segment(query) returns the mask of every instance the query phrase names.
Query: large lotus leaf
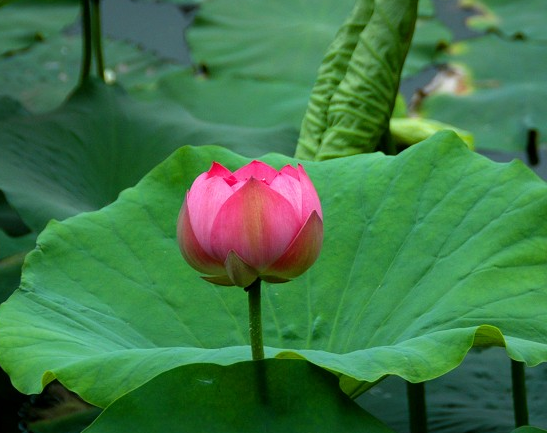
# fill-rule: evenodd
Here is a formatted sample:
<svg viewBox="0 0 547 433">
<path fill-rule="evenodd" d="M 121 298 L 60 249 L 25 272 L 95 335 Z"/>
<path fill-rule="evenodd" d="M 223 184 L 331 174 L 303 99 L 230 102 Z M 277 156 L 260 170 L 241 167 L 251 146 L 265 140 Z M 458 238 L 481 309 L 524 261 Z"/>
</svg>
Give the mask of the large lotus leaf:
<svg viewBox="0 0 547 433">
<path fill-rule="evenodd" d="M 133 101 L 121 89 L 94 82 L 87 82 L 58 110 L 46 114 L 13 118 L 0 123 L 0 188 L 28 226 L 39 232 L 51 218 L 62 219 L 80 212 L 98 209 L 115 200 L 120 191 L 135 184 L 143 175 L 181 145 L 221 144 L 248 156 L 257 156 L 272 150 L 293 154 L 297 132 L 289 128 L 249 128 L 204 122 L 192 116 L 178 105 L 162 103 L 149 104 Z"/>
<path fill-rule="evenodd" d="M 470 352 L 460 366 L 454 370 L 425 384 L 428 422 L 431 431 L 438 433 L 460 433 L 464 431 L 485 433 L 510 432 L 514 424 L 514 417 L 511 384 L 511 364 L 504 350 L 500 348 L 488 348 L 487 350 L 477 349 Z M 364 394 L 357 400 L 359 404 L 376 417 L 383 420 L 396 431 L 403 432 L 407 430 L 409 425 L 406 383 L 401 378 L 389 377 L 375 386 L 373 390 Z M 547 378 L 547 364 L 526 369 L 526 385 L 530 424 L 538 426 L 547 426 L 547 414 L 545 410 L 545 385 Z"/>
<path fill-rule="evenodd" d="M 472 132 L 475 137 L 475 144 L 478 149 L 492 149 L 510 151 L 526 149 L 527 143 L 528 131 L 535 128 L 541 137 L 547 136 L 547 105 L 544 103 L 547 97 L 547 45 L 518 41 L 510 41 L 501 39 L 493 35 L 488 35 L 483 37 L 455 44 L 448 59 L 463 75 L 456 94 L 440 91 L 432 94 L 423 100 L 421 115 L 449 123 Z"/>
<path fill-rule="evenodd" d="M 0 33 L 2 37 L 0 41 L 0 54 L 10 54 L 17 50 L 26 49 L 40 41 L 53 35 L 69 25 L 75 22 L 79 11 L 79 2 L 75 0 L 19 0 L 4 6 L 0 3 L 0 25 Z"/>
<path fill-rule="evenodd" d="M 123 431 L 137 433 L 158 431 L 169 432 L 182 431 L 190 433 L 207 431 L 228 433 L 293 432 L 305 432 L 330 433 L 335 431 L 352 432 L 388 433 L 392 431 L 364 411 L 340 390 L 335 376 L 306 362 L 270 359 L 259 363 L 250 361 L 223 367 L 211 364 L 197 364 L 180 367 L 162 374 L 141 387 L 114 402 L 85 432 L 112 433 Z"/>
<path fill-rule="evenodd" d="M 481 13 L 467 18 L 467 24 L 472 28 L 479 30 L 497 30 L 509 36 L 522 36 L 545 41 L 547 40 L 547 30 L 545 24 L 547 20 L 547 11 L 544 0 L 529 0 L 524 3 L 517 2 L 510 0 L 465 0 L 461 2 L 463 6 L 476 8 Z"/>
<path fill-rule="evenodd" d="M 427 381 L 456 367 L 472 345 L 505 345 L 510 357 L 534 365 L 547 360 L 547 222 L 547 185 L 521 163 L 498 164 L 472 152 L 451 132 L 442 132 L 392 158 L 378 153 L 303 164 L 316 186 L 323 205 L 325 229 L 324 247 L 317 263 L 301 277 L 281 285 L 265 285 L 263 305 L 264 335 L 267 356 L 302 357 L 343 376 L 342 385 L 349 394 L 357 394 L 358 381 L 374 382 L 391 373 L 412 381 Z M 158 166 L 135 187 L 124 191 L 116 202 L 100 210 L 49 224 L 38 240 L 38 248 L 27 256 L 20 290 L 0 307 L 0 362 L 18 388 L 27 393 L 37 393 L 42 386 L 55 378 L 101 408 L 158 374 L 181 365 L 197 363 L 231 364 L 250 359 L 246 295 L 240 288 L 218 287 L 205 282 L 180 256 L 174 227 L 184 194 L 198 174 L 208 169 L 214 159 L 234 170 L 249 160 L 218 147 L 184 147 Z M 262 159 L 278 167 L 296 160 L 271 153 Z"/>
<path fill-rule="evenodd" d="M 58 107 L 66 98 L 78 83 L 81 65 L 82 42 L 80 35 L 63 35 L 59 34 L 52 37 L 28 50 L 9 57 L 0 58 L 0 90 L 1 94 L 10 96 L 20 101 L 33 112 L 44 112 Z M 104 38 L 103 45 L 107 76 L 128 88 L 139 88 L 146 87 L 164 73 L 174 69 L 174 65 L 161 60 L 154 55 L 122 41 L 114 41 Z"/>
</svg>

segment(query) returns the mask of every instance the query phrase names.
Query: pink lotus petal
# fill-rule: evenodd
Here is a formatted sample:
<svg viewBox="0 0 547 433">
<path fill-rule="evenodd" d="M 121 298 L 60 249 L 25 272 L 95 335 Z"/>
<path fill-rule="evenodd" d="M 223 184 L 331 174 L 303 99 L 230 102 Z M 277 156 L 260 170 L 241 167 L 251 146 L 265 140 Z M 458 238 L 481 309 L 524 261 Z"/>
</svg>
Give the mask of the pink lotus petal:
<svg viewBox="0 0 547 433">
<path fill-rule="evenodd" d="M 234 250 L 230 250 L 224 264 L 228 275 L 233 283 L 234 284 L 240 287 L 247 287 L 253 283 L 258 277 L 258 272 L 242 260 L 237 254 Z"/>
<path fill-rule="evenodd" d="M 302 212 L 305 219 L 309 215 L 315 210 L 320 218 L 323 219 L 321 204 L 318 196 L 314 186 L 301 164 L 299 164 L 298 167 L 299 178 L 301 183 L 302 191 Z"/>
<path fill-rule="evenodd" d="M 232 172 L 223 166 L 221 164 L 214 161 L 206 174 L 207 174 L 207 178 L 216 177 L 221 177 L 223 178 L 232 176 Z"/>
<path fill-rule="evenodd" d="M 238 181 L 244 181 L 249 179 L 252 177 L 259 180 L 264 181 L 269 185 L 278 174 L 277 170 L 270 166 L 260 161 L 255 160 L 250 163 L 242 167 L 234 172 L 233 175 Z"/>
<path fill-rule="evenodd" d="M 323 238 L 323 223 L 320 217 L 316 211 L 312 211 L 310 216 L 300 231 L 284 253 L 276 262 L 263 271 L 263 275 L 270 275 L 282 279 L 288 279 L 297 277 L 309 268 L 316 260 L 319 255 L 321 249 Z"/>
<path fill-rule="evenodd" d="M 300 228 L 300 218 L 296 214 L 292 206 L 285 198 L 262 182 L 253 177 L 226 201 L 219 211 L 212 227 L 210 243 L 212 247 L 212 254 L 219 260 L 225 260 L 230 250 L 234 250 L 243 261 L 258 271 L 270 265 L 284 252 L 297 233 Z"/>
<path fill-rule="evenodd" d="M 286 199 L 289 201 L 295 210 L 296 215 L 298 215 L 300 224 L 303 224 L 309 215 L 307 214 L 303 217 L 302 204 L 303 200 L 302 195 L 302 189 L 300 181 L 282 171 L 278 175 L 270 184 L 270 188 L 279 193 Z"/>
<path fill-rule="evenodd" d="M 177 223 L 177 237 L 180 249 L 183 256 L 190 266 L 199 271 L 208 274 L 226 274 L 223 263 L 215 259 L 206 253 L 199 243 L 194 233 L 190 220 L 188 209 L 187 199 L 185 199 L 180 211 Z"/>
<path fill-rule="evenodd" d="M 287 165 L 283 167 L 280 172 L 291 176 L 298 180 L 299 178 L 299 174 L 297 169 L 290 165 Z"/>
<path fill-rule="evenodd" d="M 189 211 L 189 217 L 196 237 L 201 246 L 208 254 L 212 254 L 212 249 L 210 243 L 210 238 L 211 228 L 219 210 L 224 203 L 233 193 L 231 187 L 225 182 L 223 178 L 215 176 L 205 180 L 201 180 L 199 184 L 194 183 L 189 192 L 186 199 Z"/>
</svg>

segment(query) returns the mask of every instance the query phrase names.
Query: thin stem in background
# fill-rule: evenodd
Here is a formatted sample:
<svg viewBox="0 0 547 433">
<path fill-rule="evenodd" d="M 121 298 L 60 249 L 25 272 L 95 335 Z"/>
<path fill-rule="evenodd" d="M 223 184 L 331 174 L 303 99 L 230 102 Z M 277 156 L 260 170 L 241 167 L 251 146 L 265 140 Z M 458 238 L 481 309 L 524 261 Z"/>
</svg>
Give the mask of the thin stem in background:
<svg viewBox="0 0 547 433">
<path fill-rule="evenodd" d="M 104 72 L 104 65 L 102 45 L 101 23 L 100 4 L 100 0 L 91 0 L 92 10 L 92 25 L 93 47 L 94 48 L 96 65 L 97 75 L 102 79 L 100 80 L 105 81 Z"/>
<path fill-rule="evenodd" d="M 514 410 L 515 426 L 518 427 L 529 424 L 527 401 L 525 377 L 525 366 L 523 362 L 511 360 L 512 385 Z"/>
<path fill-rule="evenodd" d="M 264 359 L 264 352 L 262 332 L 261 303 L 261 281 L 258 277 L 251 285 L 245 288 L 248 294 L 249 312 L 249 329 L 251 345 L 252 357 L 253 360 L 260 360 Z"/>
<path fill-rule="evenodd" d="M 427 433 L 427 416 L 426 411 L 425 388 L 425 382 L 415 383 L 407 382 L 407 395 L 409 408 L 410 428 L 410 433 Z"/>
<path fill-rule="evenodd" d="M 92 54 L 92 42 L 91 19 L 91 12 L 90 5 L 88 0 L 81 0 L 82 24 L 82 58 L 80 76 L 80 85 L 89 78 L 90 74 Z"/>
</svg>

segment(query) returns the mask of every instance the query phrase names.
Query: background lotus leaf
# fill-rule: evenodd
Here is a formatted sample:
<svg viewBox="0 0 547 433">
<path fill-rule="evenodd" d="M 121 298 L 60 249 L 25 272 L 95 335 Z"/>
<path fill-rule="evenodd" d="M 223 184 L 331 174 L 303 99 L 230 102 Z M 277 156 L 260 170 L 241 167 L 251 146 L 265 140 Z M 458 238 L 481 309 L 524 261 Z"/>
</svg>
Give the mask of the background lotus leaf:
<svg viewBox="0 0 547 433">
<path fill-rule="evenodd" d="M 55 34 L 75 21 L 79 12 L 79 2 L 75 0 L 18 0 L 6 5 L 0 4 L 0 29 L 2 29 L 2 37 L 0 41 L 0 55 L 11 55 L 16 51 L 26 49 L 39 43 L 50 36 Z"/>
<path fill-rule="evenodd" d="M 544 41 L 547 41 L 547 31 L 545 24 L 547 17 L 547 11 L 545 4 L 542 0 L 530 0 L 526 2 L 526 7 L 523 8 L 521 3 L 509 0 L 464 0 L 461 2 L 464 7 L 471 7 L 477 9 L 480 13 L 467 19 L 467 23 L 471 28 L 479 30 L 489 30 L 498 31 L 508 36 L 517 37 L 522 37 Z"/>
<path fill-rule="evenodd" d="M 547 97 L 547 45 L 519 41 L 505 40 L 493 35 L 486 36 L 454 44 L 447 59 L 450 65 L 455 68 L 456 90 L 446 92 L 441 89 L 425 98 L 419 111 L 421 115 L 448 123 L 472 132 L 475 137 L 475 146 L 480 149 L 515 151 L 527 149 L 529 130 L 536 130 L 543 143 L 547 132 L 546 124 L 547 110 L 544 102 Z"/>
<path fill-rule="evenodd" d="M 155 100 L 159 98 L 164 98 L 172 102 L 176 102 L 198 118 L 214 122 L 243 126 L 270 127 L 282 124 L 293 126 L 297 131 L 300 127 L 310 95 L 311 87 L 302 84 L 277 81 L 263 81 L 227 76 L 209 78 L 194 74 L 193 70 L 188 68 L 166 74 L 149 86 L 130 89 L 132 95 L 143 100 Z"/>
<path fill-rule="evenodd" d="M 2 71 L 0 82 L 2 94 L 16 98 L 28 109 L 34 112 L 45 112 L 58 107 L 79 83 L 82 44 L 80 35 L 56 34 L 28 50 L 9 57 L 0 58 L 0 67 Z M 136 47 L 131 44 L 120 41 L 112 41 L 105 38 L 103 42 L 107 77 L 129 88 L 143 88 L 163 74 L 174 69 L 174 65 Z"/>
<path fill-rule="evenodd" d="M 120 191 L 135 184 L 143 175 L 177 148 L 187 143 L 198 144 L 222 144 L 243 154 L 258 156 L 270 149 L 293 154 L 297 132 L 291 128 L 251 128 L 209 123 L 195 118 L 179 106 L 170 106 L 165 103 L 139 103 L 128 97 L 122 89 L 90 81 L 76 91 L 64 105 L 54 112 L 33 116 L 12 117 L 0 124 L 0 149 L 3 155 L 0 161 L 0 188 L 28 226 L 39 232 L 51 218 L 60 219 L 82 212 L 98 209 L 116 199 Z"/>
<path fill-rule="evenodd" d="M 206 2 L 200 7 L 195 21 L 188 32 L 188 38 L 194 61 L 205 64 L 213 75 L 232 75 L 261 80 L 297 82 L 311 87 L 316 79 L 317 72 L 327 48 L 338 30 L 350 13 L 355 2 L 348 0 L 341 1 L 323 0 L 312 3 L 284 0 L 265 5 L 259 0 L 243 0 L 235 10 L 230 0 L 216 0 L 212 2 Z M 432 1 L 419 1 L 419 15 L 427 19 L 417 25 L 419 45 L 415 58 L 412 47 L 409 56 L 411 63 L 403 76 L 414 74 L 431 62 L 436 55 L 436 47 L 440 41 L 446 41 L 448 30 L 432 17 L 434 9 Z"/>
</svg>

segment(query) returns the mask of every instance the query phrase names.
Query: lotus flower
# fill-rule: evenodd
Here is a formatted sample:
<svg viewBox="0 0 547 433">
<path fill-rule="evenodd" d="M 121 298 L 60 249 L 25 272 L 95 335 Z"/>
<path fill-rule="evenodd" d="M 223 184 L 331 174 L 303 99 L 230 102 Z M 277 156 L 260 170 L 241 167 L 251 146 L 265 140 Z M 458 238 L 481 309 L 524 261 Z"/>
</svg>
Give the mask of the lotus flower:
<svg viewBox="0 0 547 433">
<path fill-rule="evenodd" d="M 209 170 L 197 177 L 187 194 L 180 212 L 177 225 L 177 237 L 182 254 L 191 267 L 206 275 L 203 279 L 221 285 L 247 287 L 258 278 L 273 283 L 285 282 L 301 274 L 314 263 L 320 252 L 323 236 L 322 210 L 318 196 L 312 183 L 301 165 L 296 168 L 287 165 L 279 171 L 262 162 L 253 161 L 233 173 L 215 161 Z"/>
</svg>

